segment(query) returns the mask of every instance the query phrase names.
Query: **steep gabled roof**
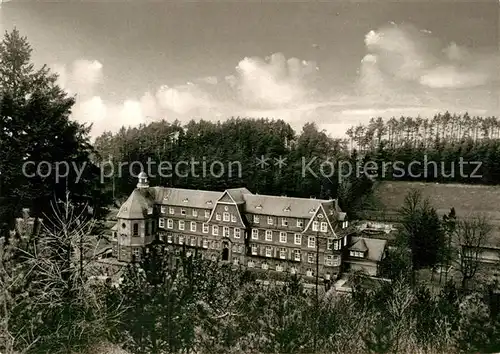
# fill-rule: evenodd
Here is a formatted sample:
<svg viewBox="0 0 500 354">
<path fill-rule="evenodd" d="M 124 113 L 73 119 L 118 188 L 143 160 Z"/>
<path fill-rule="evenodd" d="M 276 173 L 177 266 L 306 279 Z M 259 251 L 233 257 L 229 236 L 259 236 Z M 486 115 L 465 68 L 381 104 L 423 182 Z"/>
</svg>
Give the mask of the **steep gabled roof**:
<svg viewBox="0 0 500 354">
<path fill-rule="evenodd" d="M 362 252 L 366 252 L 368 249 L 365 242 L 363 238 L 359 238 L 351 247 L 350 245 L 349 250 Z"/>
<path fill-rule="evenodd" d="M 121 207 L 118 213 L 117 218 L 126 219 L 141 219 L 148 215 L 148 209 L 153 207 L 154 203 L 154 195 L 147 189 L 135 189 L 129 197 Z"/>
<path fill-rule="evenodd" d="M 226 191 L 231 197 L 233 199 L 235 203 L 240 204 L 245 203 L 245 199 L 246 195 L 252 195 L 252 194 L 248 189 L 243 187 L 244 188 L 239 188 L 227 189 Z"/>
</svg>

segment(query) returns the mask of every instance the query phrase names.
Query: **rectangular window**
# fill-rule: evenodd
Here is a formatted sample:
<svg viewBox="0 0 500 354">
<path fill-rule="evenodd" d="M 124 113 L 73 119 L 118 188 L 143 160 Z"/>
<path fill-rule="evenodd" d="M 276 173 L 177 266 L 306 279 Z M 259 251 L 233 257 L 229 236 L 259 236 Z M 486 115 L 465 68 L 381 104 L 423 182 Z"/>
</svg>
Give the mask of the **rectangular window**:
<svg viewBox="0 0 500 354">
<path fill-rule="evenodd" d="M 262 268 L 263 270 L 267 270 L 268 268 L 268 264 L 264 262 L 262 264 Z"/>
<path fill-rule="evenodd" d="M 138 236 L 139 232 L 139 225 L 136 223 L 134 223 L 133 226 L 133 236 Z"/>
<path fill-rule="evenodd" d="M 290 269 L 290 273 L 292 274 L 296 274 L 297 270 L 295 267 L 291 267 Z"/>
<path fill-rule="evenodd" d="M 221 215 L 218 213 L 216 213 L 216 219 L 217 221 L 221 221 Z"/>
<path fill-rule="evenodd" d="M 190 224 L 190 228 L 191 232 L 196 232 L 197 228 L 196 222 L 191 222 Z"/>
<path fill-rule="evenodd" d="M 204 222 L 202 227 L 203 233 L 208 233 L 209 231 L 209 225 L 205 223 Z"/>
<path fill-rule="evenodd" d="M 257 240 L 258 240 L 259 233 L 258 229 L 252 229 L 252 239 Z"/>
<path fill-rule="evenodd" d="M 308 256 L 308 263 L 314 263 L 314 255 L 311 253 L 309 253 Z"/>
<path fill-rule="evenodd" d="M 186 210 L 185 209 L 181 209 L 181 215 L 186 215 Z"/>
<path fill-rule="evenodd" d="M 294 237 L 294 243 L 297 245 L 301 245 L 302 243 L 302 238 L 301 236 L 303 235 L 299 234 L 295 234 Z"/>
<path fill-rule="evenodd" d="M 215 236 L 217 236 L 219 232 L 219 227 L 217 225 L 213 225 L 212 228 L 212 234 Z"/>
<path fill-rule="evenodd" d="M 223 215 L 223 221 L 228 222 L 230 221 L 230 214 L 228 212 L 224 212 Z"/>
<path fill-rule="evenodd" d="M 288 222 L 286 218 L 282 218 L 282 226 L 288 226 Z"/>
<path fill-rule="evenodd" d="M 252 255 L 257 255 L 258 252 L 257 245 L 251 245 L 251 251 Z"/>
<path fill-rule="evenodd" d="M 331 250 L 332 248 L 332 244 L 335 242 L 329 239 L 327 241 L 327 250 Z"/>
<path fill-rule="evenodd" d="M 248 268 L 254 268 L 254 262 L 252 261 L 248 261 L 248 265 L 247 263 Z"/>
<path fill-rule="evenodd" d="M 273 225 L 273 218 L 272 217 L 268 217 L 267 220 L 267 222 L 269 225 Z"/>
<path fill-rule="evenodd" d="M 164 206 L 162 205 L 160 209 L 161 213 L 164 214 L 166 213 L 166 206 Z"/>
<path fill-rule="evenodd" d="M 327 257 L 326 255 L 325 264 L 325 265 L 330 266 L 332 265 L 332 255 L 328 255 Z"/>
<path fill-rule="evenodd" d="M 332 265 L 335 266 L 340 266 L 340 257 L 338 256 L 334 256 L 333 259 Z"/>
<path fill-rule="evenodd" d="M 223 228 L 223 236 L 225 237 L 229 237 L 229 227 L 225 226 Z"/>
<path fill-rule="evenodd" d="M 190 241 L 191 246 L 195 247 L 196 245 L 197 247 L 197 238 L 195 237 L 191 237 L 191 243 Z"/>
<path fill-rule="evenodd" d="M 272 231 L 270 230 L 266 230 L 265 236 L 265 240 L 268 241 L 272 241 Z"/>
<path fill-rule="evenodd" d="M 204 248 L 208 248 L 208 240 L 204 239 L 203 239 L 202 243 L 202 247 Z"/>
<path fill-rule="evenodd" d="M 259 223 L 259 215 L 253 215 L 253 222 L 255 223 Z"/>
<path fill-rule="evenodd" d="M 265 250 L 265 253 L 266 257 L 272 257 L 272 248 L 269 246 L 267 246 Z"/>
<path fill-rule="evenodd" d="M 240 230 L 239 228 L 235 228 L 234 231 L 234 238 L 239 239 L 240 237 Z"/>
<path fill-rule="evenodd" d="M 306 272 L 306 276 L 311 277 L 313 276 L 313 271 L 310 269 L 309 268 Z"/>
<path fill-rule="evenodd" d="M 277 265 L 276 267 L 276 271 L 281 272 L 283 271 L 283 267 L 281 265 Z"/>
<path fill-rule="evenodd" d="M 159 218 L 159 226 L 160 228 L 164 228 L 165 226 L 165 219 L 163 218 Z"/>
<path fill-rule="evenodd" d="M 286 243 L 287 241 L 287 233 L 285 232 L 280 232 L 280 242 L 282 243 Z"/>
<path fill-rule="evenodd" d="M 172 219 L 168 219 L 167 222 L 167 228 L 169 229 L 173 229 L 173 221 Z"/>
<path fill-rule="evenodd" d="M 335 242 L 334 240 L 334 248 L 335 250 L 339 250 L 340 249 L 341 241 L 342 240 L 338 241 L 340 240 L 336 240 Z"/>
<path fill-rule="evenodd" d="M 308 247 L 313 248 L 316 246 L 316 238 L 313 236 L 309 236 L 308 239 Z"/>
<path fill-rule="evenodd" d="M 179 230 L 184 230 L 185 228 L 185 224 L 184 220 L 179 220 Z"/>
<path fill-rule="evenodd" d="M 233 257 L 233 264 L 235 265 L 239 265 L 239 258 L 237 257 Z"/>
<path fill-rule="evenodd" d="M 303 221 L 301 219 L 297 219 L 296 223 L 297 227 L 302 228 L 303 226 Z"/>
<path fill-rule="evenodd" d="M 193 217 L 197 217 L 198 215 L 198 211 L 194 209 L 192 211 L 192 215 Z"/>
<path fill-rule="evenodd" d="M 236 216 L 233 214 L 231 214 L 231 222 L 236 222 L 237 220 Z"/>
<path fill-rule="evenodd" d="M 172 238 L 173 238 L 171 233 L 168 233 L 167 236 L 167 241 L 168 243 L 172 243 Z"/>
<path fill-rule="evenodd" d="M 281 259 L 285 259 L 286 257 L 286 248 L 280 248 L 280 257 Z"/>
<path fill-rule="evenodd" d="M 176 212 L 175 211 L 173 207 L 169 207 L 169 214 L 173 214 L 172 215 Z"/>
<path fill-rule="evenodd" d="M 138 248 L 134 248 L 133 253 L 135 257 L 139 257 L 140 253 L 140 249 Z"/>
<path fill-rule="evenodd" d="M 210 216 L 210 211 L 206 210 L 205 209 L 204 216 L 205 214 L 205 218 L 209 218 Z"/>
<path fill-rule="evenodd" d="M 317 221 L 313 221 L 312 230 L 313 231 L 318 231 L 319 227 L 319 222 Z"/>
<path fill-rule="evenodd" d="M 321 232 L 327 232 L 327 223 L 325 222 L 321 222 L 320 229 Z"/>
<path fill-rule="evenodd" d="M 217 249 L 217 242 L 216 241 L 212 241 L 212 249 Z"/>
<path fill-rule="evenodd" d="M 301 261 L 301 251 L 299 250 L 294 250 L 294 260 L 297 261 Z"/>
<path fill-rule="evenodd" d="M 345 236 L 344 239 L 343 246 L 346 246 L 347 240 L 347 236 Z"/>
<path fill-rule="evenodd" d="M 182 244 L 180 245 L 184 244 L 184 237 L 183 235 L 179 235 L 178 242 L 179 240 L 179 244 Z"/>
</svg>

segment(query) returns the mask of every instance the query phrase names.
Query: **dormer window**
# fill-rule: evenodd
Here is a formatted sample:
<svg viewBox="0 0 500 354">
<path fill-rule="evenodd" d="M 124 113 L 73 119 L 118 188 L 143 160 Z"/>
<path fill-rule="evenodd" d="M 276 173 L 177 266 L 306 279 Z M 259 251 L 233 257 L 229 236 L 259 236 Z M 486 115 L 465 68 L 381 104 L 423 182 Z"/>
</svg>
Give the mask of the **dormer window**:
<svg viewBox="0 0 500 354">
<path fill-rule="evenodd" d="M 262 209 L 262 205 L 258 205 L 257 204 L 256 209 Z"/>
<path fill-rule="evenodd" d="M 282 211 L 286 212 L 290 212 L 291 210 L 289 205 L 288 207 L 287 207 Z"/>
<path fill-rule="evenodd" d="M 314 214 L 315 212 L 315 210 L 314 209 L 310 209 L 309 212 L 310 214 Z"/>
<path fill-rule="evenodd" d="M 288 226 L 288 222 L 286 218 L 282 218 L 282 226 Z"/>
<path fill-rule="evenodd" d="M 188 198 L 185 198 L 183 201 L 183 203 L 188 203 L 189 202 Z"/>
<path fill-rule="evenodd" d="M 272 217 L 268 217 L 267 220 L 267 224 L 272 225 L 273 225 L 273 218 Z"/>
<path fill-rule="evenodd" d="M 160 210 L 161 208 L 160 212 L 161 210 L 161 213 L 165 214 L 166 212 L 166 207 L 165 206 L 161 206 Z"/>
<path fill-rule="evenodd" d="M 342 224 L 342 228 L 347 228 L 348 226 L 348 221 L 343 221 Z"/>
<path fill-rule="evenodd" d="M 259 215 L 253 215 L 253 222 L 255 223 L 259 223 Z"/>
<path fill-rule="evenodd" d="M 210 200 L 206 202 L 207 205 L 211 205 L 214 203 Z"/>
</svg>

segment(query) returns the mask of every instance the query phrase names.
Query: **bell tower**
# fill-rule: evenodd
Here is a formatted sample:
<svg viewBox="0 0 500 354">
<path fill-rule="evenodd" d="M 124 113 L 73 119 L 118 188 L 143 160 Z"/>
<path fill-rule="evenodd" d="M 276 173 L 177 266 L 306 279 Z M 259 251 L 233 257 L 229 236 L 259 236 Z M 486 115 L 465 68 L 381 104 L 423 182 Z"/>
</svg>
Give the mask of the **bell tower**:
<svg viewBox="0 0 500 354">
<path fill-rule="evenodd" d="M 147 174 L 143 171 L 142 170 L 138 176 L 138 182 L 136 186 L 138 188 L 148 188 L 149 186 L 148 178 Z"/>
</svg>

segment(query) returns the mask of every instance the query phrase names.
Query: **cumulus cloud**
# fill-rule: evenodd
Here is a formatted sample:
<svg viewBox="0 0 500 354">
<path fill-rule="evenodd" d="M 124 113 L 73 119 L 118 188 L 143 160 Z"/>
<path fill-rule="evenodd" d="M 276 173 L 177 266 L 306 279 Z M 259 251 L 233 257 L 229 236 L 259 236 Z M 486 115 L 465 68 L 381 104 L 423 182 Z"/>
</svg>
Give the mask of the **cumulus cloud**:
<svg viewBox="0 0 500 354">
<path fill-rule="evenodd" d="M 302 61 L 296 58 L 286 59 L 282 53 L 276 53 L 263 60 L 259 58 L 244 58 L 236 67 L 239 77 L 239 88 L 242 100 L 246 103 L 263 107 L 282 107 L 292 103 L 302 102 L 310 98 L 313 90 L 308 85 L 308 80 L 316 70 L 316 64 L 312 62 Z"/>
<path fill-rule="evenodd" d="M 427 87 L 434 88 L 466 88 L 475 87 L 486 84 L 490 81 L 493 70 L 498 70 L 498 56 L 494 53 L 472 53 L 466 48 L 460 46 L 453 42 L 444 48 L 440 48 L 440 43 L 430 35 L 430 31 L 422 31 L 407 25 L 396 25 L 371 31 L 366 34 L 365 41 L 366 48 L 370 55 L 376 57 L 378 68 L 387 75 L 396 79 L 413 81 Z M 365 66 L 370 64 L 364 62 Z"/>
<path fill-rule="evenodd" d="M 394 24 L 367 32 L 364 40 L 366 51 L 360 59 L 360 64 L 355 89 L 346 88 L 343 92 L 321 92 L 316 85 L 318 70 L 316 63 L 296 58 L 288 58 L 278 52 L 266 58 L 252 57 L 243 58 L 222 77 L 209 76 L 197 78 L 189 78 L 190 82 L 180 85 L 165 84 L 136 98 L 124 98 L 122 102 L 106 102 L 99 94 L 99 86 L 105 79 L 103 66 L 99 61 L 80 60 L 70 65 L 54 65 L 53 69 L 60 73 L 59 82 L 66 90 L 77 94 L 77 103 L 73 115 L 74 119 L 94 124 L 92 134 L 96 136 L 107 130 L 116 131 L 122 126 L 133 126 L 162 118 L 185 121 L 198 118 L 217 120 L 233 116 L 271 117 L 285 120 L 298 130 L 305 121 L 313 121 L 334 135 L 339 136 L 352 124 L 363 122 L 374 116 L 431 115 L 444 110 L 460 112 L 468 111 L 472 114 L 490 114 L 495 105 L 492 92 L 481 88 L 495 77 L 490 73 L 498 71 L 498 57 L 490 53 L 477 53 L 455 43 L 445 45 L 434 39 L 432 31 Z"/>
</svg>

